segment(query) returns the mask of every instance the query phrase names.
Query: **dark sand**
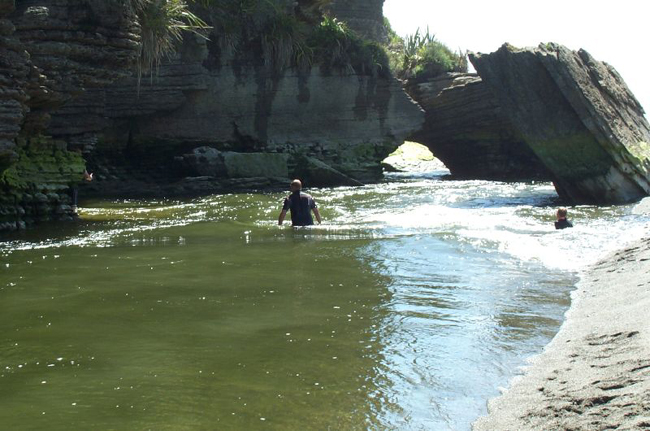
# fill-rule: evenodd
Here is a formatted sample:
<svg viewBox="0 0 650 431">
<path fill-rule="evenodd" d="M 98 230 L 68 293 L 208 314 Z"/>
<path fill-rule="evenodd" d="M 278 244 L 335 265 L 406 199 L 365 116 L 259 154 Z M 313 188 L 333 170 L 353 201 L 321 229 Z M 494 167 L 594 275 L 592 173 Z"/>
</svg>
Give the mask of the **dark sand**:
<svg viewBox="0 0 650 431">
<path fill-rule="evenodd" d="M 511 382 L 511 388 L 501 396 L 489 402 L 489 414 L 474 423 L 474 430 L 597 430 L 612 429 L 627 430 L 650 429 L 650 239 L 644 239 L 608 257 L 588 270 L 578 285 L 564 323 L 559 332 L 542 354 L 532 359 L 524 374 Z"/>
</svg>

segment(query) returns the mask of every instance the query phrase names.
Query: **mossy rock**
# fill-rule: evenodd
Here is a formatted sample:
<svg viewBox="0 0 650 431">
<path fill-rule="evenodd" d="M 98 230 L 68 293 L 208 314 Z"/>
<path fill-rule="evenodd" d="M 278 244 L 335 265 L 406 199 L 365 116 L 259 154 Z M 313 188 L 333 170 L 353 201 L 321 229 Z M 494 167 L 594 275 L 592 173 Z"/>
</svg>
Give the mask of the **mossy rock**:
<svg viewBox="0 0 650 431">
<path fill-rule="evenodd" d="M 3 172 L 0 178 L 0 184 L 8 189 L 18 191 L 39 190 L 54 191 L 66 189 L 70 185 L 78 183 L 82 181 L 85 164 L 81 154 L 52 148 L 43 148 L 40 144 L 37 148 L 27 147 L 18 148 L 18 161 Z"/>
<path fill-rule="evenodd" d="M 287 167 L 288 156 L 284 154 L 272 153 L 249 153 L 223 152 L 222 154 L 228 178 L 247 178 L 252 177 L 279 178 L 288 178 L 288 165 Z"/>
</svg>

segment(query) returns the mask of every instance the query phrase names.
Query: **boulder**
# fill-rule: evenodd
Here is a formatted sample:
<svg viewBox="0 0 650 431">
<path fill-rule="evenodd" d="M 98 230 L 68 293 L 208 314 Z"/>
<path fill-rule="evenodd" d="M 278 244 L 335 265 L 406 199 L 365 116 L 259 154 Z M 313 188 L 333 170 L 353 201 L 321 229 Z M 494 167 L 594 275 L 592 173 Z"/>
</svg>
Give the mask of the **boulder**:
<svg viewBox="0 0 650 431">
<path fill-rule="evenodd" d="M 636 204 L 632 209 L 632 214 L 637 215 L 643 215 L 645 216 L 650 215 L 650 197 L 646 197 Z"/>
<path fill-rule="evenodd" d="M 425 111 L 425 122 L 422 128 L 408 139 L 426 145 L 436 157 L 442 161 L 455 178 L 509 181 L 528 180 L 551 180 L 550 173 L 524 141 L 510 121 L 503 113 L 497 99 L 477 74 L 447 73 L 424 81 L 408 81 L 404 87 L 408 93 Z"/>
<path fill-rule="evenodd" d="M 272 153 L 249 153 L 223 152 L 223 159 L 228 178 L 249 178 L 253 177 L 272 178 L 289 178 L 289 173 L 287 164 L 288 156 L 284 154 Z"/>
<path fill-rule="evenodd" d="M 327 164 L 313 157 L 304 156 L 296 158 L 297 166 L 295 170 L 295 176 L 301 179 L 307 185 L 311 187 L 328 187 L 341 185 L 354 186 L 360 186 L 364 184 L 333 168 Z"/>
<path fill-rule="evenodd" d="M 436 159 L 428 148 L 421 144 L 413 142 L 406 142 L 394 152 L 381 162 L 384 171 L 391 172 L 401 172 L 405 171 L 418 172 L 423 172 L 444 169 L 445 167 L 440 160 Z"/>
<path fill-rule="evenodd" d="M 184 173 L 191 177 L 234 178 L 280 178 L 289 179 L 288 161 L 289 155 L 273 153 L 242 153 L 230 151 L 223 152 L 207 145 L 193 149 L 190 153 L 184 155 L 178 160 Z"/>
<path fill-rule="evenodd" d="M 207 146 L 203 146 L 194 149 L 189 153 L 178 158 L 179 167 L 183 172 L 192 177 L 222 177 L 226 176 L 226 169 L 223 157 L 222 152 L 214 148 Z"/>
<path fill-rule="evenodd" d="M 559 195 L 570 203 L 615 204 L 636 201 L 650 194 L 650 126 L 645 118 L 643 109 L 614 68 L 608 64 L 597 61 L 584 50 L 572 51 L 558 44 L 550 43 L 534 48 L 518 49 L 507 44 L 492 54 L 471 54 L 470 59 L 478 73 L 494 95 L 503 113 L 526 143 L 551 173 Z"/>
</svg>

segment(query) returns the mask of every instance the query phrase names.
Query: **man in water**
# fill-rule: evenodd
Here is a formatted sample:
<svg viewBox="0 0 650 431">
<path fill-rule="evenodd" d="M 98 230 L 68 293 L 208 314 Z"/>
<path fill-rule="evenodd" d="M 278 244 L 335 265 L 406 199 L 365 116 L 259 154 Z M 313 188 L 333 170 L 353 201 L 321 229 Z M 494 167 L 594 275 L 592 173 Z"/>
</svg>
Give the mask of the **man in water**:
<svg viewBox="0 0 650 431">
<path fill-rule="evenodd" d="M 78 184 L 74 184 L 72 187 L 72 204 L 71 208 L 73 215 L 77 215 L 78 193 Z M 86 169 L 84 169 L 83 176 L 83 180 L 87 182 L 91 182 L 93 179 L 93 173 L 88 173 Z"/>
<path fill-rule="evenodd" d="M 282 210 L 279 216 L 278 225 L 282 225 L 288 210 L 290 210 L 292 223 L 293 226 L 305 226 L 314 224 L 311 212 L 313 211 L 319 225 L 321 222 L 321 218 L 315 202 L 311 195 L 301 192 L 302 184 L 300 180 L 294 179 L 290 185 L 291 195 L 285 198 Z"/>
<path fill-rule="evenodd" d="M 555 223 L 555 228 L 558 229 L 565 229 L 563 228 L 573 227 L 572 223 L 567 219 L 567 209 L 565 208 L 559 208 L 557 211 L 557 220 Z"/>
</svg>

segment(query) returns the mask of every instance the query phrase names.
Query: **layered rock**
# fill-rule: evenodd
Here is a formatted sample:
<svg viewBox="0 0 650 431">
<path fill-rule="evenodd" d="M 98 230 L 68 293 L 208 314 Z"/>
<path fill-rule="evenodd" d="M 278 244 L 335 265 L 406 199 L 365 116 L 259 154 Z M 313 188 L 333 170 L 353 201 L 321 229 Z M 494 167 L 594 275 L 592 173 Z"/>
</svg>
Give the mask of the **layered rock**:
<svg viewBox="0 0 650 431">
<path fill-rule="evenodd" d="M 391 77 L 366 75 L 351 71 L 324 71 L 315 66 L 308 70 L 288 69 L 280 73 L 263 65 L 243 66 L 215 51 L 200 38 L 186 40 L 176 59 L 163 65 L 153 79 L 145 79 L 138 91 L 136 79 L 132 78 L 101 90 L 94 90 L 82 98 L 70 104 L 61 113 L 53 118 L 52 127 L 70 127 L 68 117 L 94 102 L 105 101 L 103 108 L 96 116 L 98 122 L 108 122 L 98 147 L 98 154 L 119 150 L 150 160 L 165 154 L 165 160 L 157 159 L 156 165 L 175 175 L 166 182 L 181 180 L 182 174 L 170 164 L 174 158 L 186 153 L 193 148 L 209 146 L 220 151 L 279 153 L 289 156 L 288 165 L 291 176 L 299 174 L 310 179 L 310 186 L 337 184 L 358 184 L 376 181 L 382 177 L 381 161 L 421 125 L 423 117 L 421 110 L 402 90 L 399 82 Z M 327 166 L 328 176 L 323 175 L 323 163 Z"/>
<path fill-rule="evenodd" d="M 477 74 L 448 73 L 422 81 L 412 81 L 407 83 L 405 87 L 407 91 L 425 110 L 425 123 L 422 129 L 412 135 L 409 139 L 426 145 L 445 165 L 454 177 L 460 178 L 509 181 L 524 180 L 551 180 L 550 173 L 527 145 L 510 122 L 504 115 L 496 99 Z"/>
<path fill-rule="evenodd" d="M 212 147 L 198 147 L 187 154 L 174 158 L 178 168 L 184 172 L 188 177 L 198 177 L 202 176 L 214 178 L 266 178 L 271 179 L 284 189 L 289 175 L 290 166 L 299 172 L 297 176 L 307 183 L 325 185 L 362 185 L 361 183 L 350 178 L 317 159 L 307 156 L 292 156 L 282 153 L 243 153 L 228 151 L 222 152 Z"/>
<path fill-rule="evenodd" d="M 139 35 L 133 14 L 122 2 L 91 0 L 42 0 L 19 2 L 15 8 L 13 2 L 1 2 L 0 7 L 0 101 L 0 231 L 19 228 L 32 221 L 70 218 L 73 212 L 71 206 L 71 188 L 82 179 L 84 161 L 64 133 L 53 139 L 49 130 L 51 113 L 90 88 L 97 88 L 130 74 L 130 67 L 137 54 Z"/>
<path fill-rule="evenodd" d="M 33 132 L 42 128 L 44 122 L 31 113 L 35 102 L 41 95 L 46 94 L 50 91 L 48 87 L 49 81 L 33 63 L 23 44 L 17 37 L 14 24 L 7 17 L 15 11 L 14 1 L 2 2 L 0 10 L 0 142 L 0 173 L 17 161 L 18 157 L 18 150 L 16 146 L 16 140 L 21 133 L 26 131 Z"/>
<path fill-rule="evenodd" d="M 522 138 L 552 174 L 559 195 L 572 203 L 621 203 L 639 200 L 650 193 L 650 129 L 642 108 L 613 67 L 597 61 L 583 50 L 575 52 L 556 44 L 545 44 L 537 48 L 517 49 L 506 44 L 493 54 L 474 54 L 469 57 L 479 74 L 496 98 L 505 116 L 516 129 Z"/>
<path fill-rule="evenodd" d="M 49 127 L 49 114 L 82 95 L 85 91 L 106 86 L 116 80 L 130 75 L 139 49 L 139 29 L 133 11 L 122 2 L 99 0 L 41 0 L 30 2 L 21 2 L 11 17 L 16 29 L 16 36 L 34 64 L 48 80 L 48 89 L 32 96 L 29 103 L 31 116 L 44 118 L 35 122 Z M 96 110 L 96 102 L 67 118 L 70 130 L 60 126 L 46 131 L 54 136 L 78 135 L 78 125 L 85 122 L 92 124 L 92 115 Z M 84 129 L 94 129 L 86 125 Z"/>
<path fill-rule="evenodd" d="M 422 125 L 422 112 L 385 71 L 379 75 L 369 69 L 302 67 L 288 69 L 263 56 L 275 51 L 266 38 L 248 40 L 237 53 L 230 52 L 216 33 L 210 40 L 186 36 L 178 55 L 165 63 L 150 81 L 146 76 L 139 88 L 132 69 L 139 45 L 139 28 L 132 10 L 119 1 L 91 0 L 36 0 L 20 2 L 16 10 L 1 2 L 0 20 L 0 79 L 4 86 L 0 95 L 0 164 L 4 172 L 0 182 L 0 222 L 19 227 L 29 211 L 35 215 L 27 221 L 70 216 L 69 190 L 81 180 L 85 155 L 98 175 L 89 188 L 103 194 L 121 195 L 146 194 L 158 195 L 202 193 L 243 187 L 256 188 L 284 183 L 298 173 L 312 185 L 360 184 L 381 179 L 381 160 L 403 142 L 404 138 Z M 334 13 L 362 35 L 380 39 L 383 31 L 382 0 L 366 4 L 338 2 L 332 5 Z M 197 147 L 219 152 L 219 158 L 231 168 L 205 175 L 196 163 L 188 172 L 188 161 Z M 34 196 L 38 196 L 39 211 L 27 209 Z M 261 167 L 272 159 L 277 165 L 271 173 Z M 287 14 L 297 5 L 287 1 Z"/>
<path fill-rule="evenodd" d="M 20 2 L 11 17 L 16 29 L 16 35 L 30 55 L 32 61 L 54 82 L 56 92 L 65 93 L 59 96 L 68 99 L 89 88 L 104 86 L 121 77 L 129 76 L 139 47 L 139 31 L 133 11 L 121 1 L 89 0 L 41 0 Z"/>
<path fill-rule="evenodd" d="M 0 230 L 15 230 L 35 222 L 54 220 L 70 220 L 73 215 L 73 195 L 72 190 L 82 179 L 85 166 L 81 153 L 67 151 L 65 142 L 43 137 L 34 138 L 27 142 L 19 138 L 16 148 L 17 161 L 3 172 L 0 182 Z"/>
<path fill-rule="evenodd" d="M 26 104 L 28 98 L 26 88 L 30 73 L 30 67 L 28 55 L 21 48 L 17 40 L 13 37 L 14 27 L 11 22 L 0 15 L 0 172 L 8 167 L 17 160 L 17 156 L 15 141 L 21 129 L 21 125 L 28 108 Z"/>
</svg>

